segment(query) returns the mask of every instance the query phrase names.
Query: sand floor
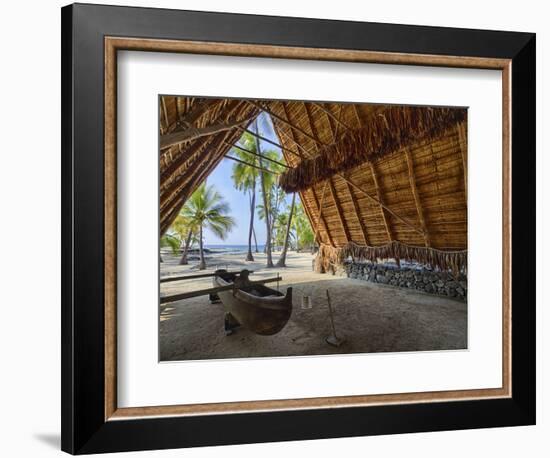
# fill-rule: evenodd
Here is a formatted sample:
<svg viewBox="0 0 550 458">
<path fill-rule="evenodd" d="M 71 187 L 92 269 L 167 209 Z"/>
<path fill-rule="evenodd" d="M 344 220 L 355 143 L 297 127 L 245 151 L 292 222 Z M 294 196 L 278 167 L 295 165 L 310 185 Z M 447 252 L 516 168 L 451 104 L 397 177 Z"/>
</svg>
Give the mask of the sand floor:
<svg viewBox="0 0 550 458">
<path fill-rule="evenodd" d="M 304 355 L 463 349 L 467 347 L 467 304 L 456 300 L 368 282 L 312 272 L 312 256 L 307 253 L 289 252 L 287 259 L 287 268 L 265 269 L 265 254 L 255 254 L 255 262 L 243 262 L 244 254 L 215 255 L 208 258 L 209 272 L 217 267 L 238 270 L 245 268 L 256 271 L 250 279 L 274 277 L 278 272 L 283 279 L 279 286 L 282 292 L 288 285 L 294 288 L 292 316 L 284 329 L 274 336 L 259 336 L 241 327 L 232 335 L 226 336 L 224 332 L 224 312 L 222 304 L 210 304 L 207 295 L 160 306 L 160 361 Z M 161 284 L 161 295 L 170 294 L 212 287 L 211 278 Z M 196 265 L 179 266 L 175 257 L 164 255 L 161 265 L 161 277 L 197 273 Z M 327 288 L 331 294 L 337 335 L 346 341 L 338 348 L 325 343 L 325 338 L 332 334 L 326 295 Z M 301 309 L 301 294 L 313 295 L 313 308 L 305 310 Z M 276 283 L 268 285 L 276 289 Z M 279 257 L 275 253 L 274 262 Z"/>
</svg>

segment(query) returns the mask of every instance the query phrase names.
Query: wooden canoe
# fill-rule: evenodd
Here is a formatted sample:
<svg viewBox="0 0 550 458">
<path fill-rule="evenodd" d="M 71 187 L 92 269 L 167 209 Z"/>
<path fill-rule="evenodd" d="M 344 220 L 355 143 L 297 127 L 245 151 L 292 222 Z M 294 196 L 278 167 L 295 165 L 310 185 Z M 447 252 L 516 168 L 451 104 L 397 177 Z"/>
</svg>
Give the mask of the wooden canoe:
<svg viewBox="0 0 550 458">
<path fill-rule="evenodd" d="M 218 295 L 222 302 L 227 313 L 240 324 L 255 333 L 261 335 L 273 335 L 281 331 L 287 323 L 291 315 L 292 309 L 292 288 L 288 287 L 285 294 L 261 284 L 252 284 L 248 278 L 248 271 L 244 270 L 237 274 L 228 272 L 224 270 L 218 270 L 213 278 L 213 282 L 215 287 L 234 285 L 234 290 L 218 292 Z"/>
</svg>

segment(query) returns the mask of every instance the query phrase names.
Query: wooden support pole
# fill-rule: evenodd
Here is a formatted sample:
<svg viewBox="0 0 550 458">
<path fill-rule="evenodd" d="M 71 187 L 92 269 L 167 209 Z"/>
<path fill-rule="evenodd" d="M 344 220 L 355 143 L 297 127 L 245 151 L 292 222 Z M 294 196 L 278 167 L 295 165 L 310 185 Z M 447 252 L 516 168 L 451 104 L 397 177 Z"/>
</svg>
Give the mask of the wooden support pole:
<svg viewBox="0 0 550 458">
<path fill-rule="evenodd" d="M 431 245 L 426 223 L 425 220 L 422 206 L 416 183 L 416 180 L 412 155 L 409 148 L 404 148 L 405 155 L 407 166 L 410 186 L 414 199 L 416 208 L 421 226 L 424 233 L 424 240 L 426 248 L 431 246 Z"/>
</svg>

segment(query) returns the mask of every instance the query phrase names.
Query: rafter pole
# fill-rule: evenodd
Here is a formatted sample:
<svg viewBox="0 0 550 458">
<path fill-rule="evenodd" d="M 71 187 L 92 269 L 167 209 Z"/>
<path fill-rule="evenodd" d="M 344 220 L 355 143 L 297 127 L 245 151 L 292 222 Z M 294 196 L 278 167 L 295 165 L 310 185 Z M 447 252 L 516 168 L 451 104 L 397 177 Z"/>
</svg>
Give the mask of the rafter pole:
<svg viewBox="0 0 550 458">
<path fill-rule="evenodd" d="M 284 168 L 292 168 L 286 164 L 280 162 L 263 155 L 257 153 L 242 147 L 236 144 L 231 144 L 227 142 L 223 142 L 227 145 L 238 149 L 254 156 L 259 157 L 264 160 L 268 161 L 278 165 Z"/>
<path fill-rule="evenodd" d="M 191 190 L 194 190 L 198 184 L 202 182 L 216 165 L 222 160 L 223 156 L 220 152 L 221 147 L 224 141 L 236 141 L 235 132 L 230 131 L 216 135 L 216 143 L 210 146 L 213 150 L 212 154 L 206 155 L 206 154 L 193 164 L 193 170 L 187 180 L 181 186 L 177 192 L 170 195 L 161 194 L 161 235 L 165 232 L 173 221 L 177 216 L 181 208 L 190 195 Z M 180 183 L 174 182 L 171 186 L 178 186 Z"/>
<path fill-rule="evenodd" d="M 223 156 L 225 157 L 223 158 L 229 159 L 234 161 L 256 169 L 261 171 L 275 175 L 279 175 L 280 174 L 276 172 L 256 165 L 242 160 L 231 156 L 227 154 Z"/>
<path fill-rule="evenodd" d="M 191 107 L 190 111 L 187 112 L 188 102 L 188 97 L 185 98 L 186 104 L 186 111 L 182 117 L 178 117 L 177 124 L 179 124 L 186 128 L 192 125 L 196 122 L 205 114 L 218 104 L 223 102 L 223 99 L 207 99 L 202 101 L 195 104 Z"/>
<path fill-rule="evenodd" d="M 346 222 L 344 218 L 342 209 L 339 201 L 337 195 L 332 178 L 329 178 L 327 181 L 329 185 L 330 192 L 336 208 L 339 219 L 343 229 L 346 240 L 346 243 L 348 243 L 352 240 Z"/>
<path fill-rule="evenodd" d="M 459 140 L 459 144 L 461 153 L 463 169 L 464 179 L 464 183 L 466 202 L 468 197 L 468 175 L 467 168 L 468 170 L 467 163 L 467 138 L 465 124 L 466 123 L 462 122 L 457 124 L 457 129 Z"/>
<path fill-rule="evenodd" d="M 168 134 L 161 135 L 160 140 L 160 148 L 163 149 L 176 145 L 198 139 L 199 138 L 230 130 L 243 124 L 251 122 L 256 116 L 256 114 L 245 119 L 226 123 L 215 124 L 200 128 L 190 127 L 184 130 L 175 132 Z"/>
<path fill-rule="evenodd" d="M 377 175 L 375 169 L 374 165 L 371 161 L 370 166 L 371 172 L 373 179 L 378 200 L 378 204 L 379 204 L 382 217 L 388 238 L 389 242 L 393 241 L 393 235 L 389 225 L 387 216 L 385 208 L 382 204 L 382 194 Z"/>
<path fill-rule="evenodd" d="M 161 186 L 171 179 L 173 175 L 177 174 L 187 160 L 203 147 L 207 146 L 216 136 L 212 135 L 211 137 L 197 139 L 193 144 L 189 146 L 183 151 L 179 147 L 180 153 L 174 158 L 171 157 L 171 161 L 161 174 Z M 202 103 L 200 111 L 196 106 L 192 108 L 190 113 L 184 116 L 186 120 L 194 122 L 200 119 L 203 114 L 208 111 L 217 104 L 220 100 L 209 100 Z M 235 103 L 228 110 L 227 116 L 234 114 L 240 103 Z M 161 159 L 166 157 L 168 149 L 163 153 L 161 153 Z"/>
<path fill-rule="evenodd" d="M 344 181 L 348 193 L 352 202 L 357 220 L 361 229 L 364 245 L 368 246 L 369 244 L 367 232 L 363 219 L 361 217 L 360 210 L 350 185 L 347 181 Z"/>
<path fill-rule="evenodd" d="M 316 224 L 314 236 L 314 243 L 317 242 L 317 236 L 319 232 L 319 226 L 321 221 L 323 221 L 323 223 L 325 230 L 327 229 L 323 218 L 322 213 L 324 206 L 324 201 L 326 193 L 327 183 L 326 181 L 325 184 L 323 188 L 321 199 L 321 203 L 316 202 L 318 213 L 317 223 Z M 326 231 L 328 236 L 328 229 L 327 231 Z"/>
<path fill-rule="evenodd" d="M 300 157 L 297 153 L 273 141 L 260 135 L 259 135 L 252 131 L 246 128 L 238 127 L 238 128 L 244 132 L 246 132 L 256 137 L 265 142 L 277 147 L 283 151 L 286 151 L 299 157 Z"/>
<path fill-rule="evenodd" d="M 296 126 L 275 113 L 268 108 L 262 104 L 252 100 L 247 100 L 247 102 L 251 104 L 257 108 L 265 112 L 274 118 L 287 125 L 292 129 L 300 133 L 313 141 L 317 144 L 323 146 L 327 146 L 302 129 Z"/>
<path fill-rule="evenodd" d="M 424 233 L 424 240 L 426 248 L 431 246 L 430 238 L 428 233 L 423 211 L 416 183 L 416 179 L 414 169 L 414 165 L 412 155 L 409 148 L 404 148 L 404 150 L 407 166 L 410 186 L 414 199 L 416 208 L 421 226 Z"/>
<path fill-rule="evenodd" d="M 319 216 L 318 217 L 323 227 L 324 231 L 327 236 L 328 241 L 330 245 L 334 247 L 334 242 L 330 233 L 328 229 L 328 226 L 320 210 L 320 206 L 316 194 L 314 185 L 310 189 L 313 199 L 315 207 L 315 210 Z M 305 198 L 304 200 L 305 191 L 300 191 L 300 198 L 307 213 L 309 218 L 310 224 L 313 224 L 314 220 L 314 212 L 309 208 L 309 204 Z M 295 139 L 294 132 L 290 128 L 290 137 L 288 137 L 296 146 L 302 149 L 307 152 Z M 286 105 L 282 102 L 281 102 L 284 114 L 287 119 L 290 119 Z M 301 159 L 305 158 L 298 153 L 294 153 Z"/>
<path fill-rule="evenodd" d="M 161 96 L 160 100 L 161 102 L 162 111 L 164 119 L 164 124 L 163 131 L 167 131 L 169 127 L 168 117 L 167 112 L 165 98 L 165 96 Z"/>
<path fill-rule="evenodd" d="M 329 116 L 339 124 L 347 130 L 351 130 L 351 128 L 338 117 L 336 116 L 328 109 L 322 104 L 317 102 L 312 102 L 312 104 L 316 106 Z M 340 109 L 343 110 L 343 104 L 340 104 Z"/>
<path fill-rule="evenodd" d="M 356 184 L 342 175 L 343 174 L 336 174 L 346 181 L 353 187 L 360 192 L 366 196 L 375 203 L 380 206 L 390 241 L 393 239 L 391 231 L 387 222 L 387 218 L 385 212 L 389 213 L 397 219 L 416 232 L 422 235 L 424 235 L 423 231 L 396 213 L 390 208 L 383 203 L 381 199 L 382 197 L 376 174 L 374 170 L 373 164 L 371 162 L 371 172 L 373 172 L 373 178 L 375 183 L 375 187 L 377 191 L 377 195 L 378 199 L 369 194 Z"/>
<path fill-rule="evenodd" d="M 362 128 L 362 122 L 359 114 L 358 109 L 356 104 L 352 104 L 352 107 L 358 124 L 358 128 Z"/>
<path fill-rule="evenodd" d="M 339 199 L 338 199 L 332 177 L 329 181 L 331 193 L 337 210 L 338 215 L 346 237 L 346 243 L 348 243 L 352 240 Z M 328 123 L 329 129 L 333 142 L 335 142 L 338 126 L 334 126 L 328 111 L 325 111 L 326 118 Z M 315 136 L 319 136 L 312 121 L 312 118 L 310 110 L 306 106 L 306 110 L 310 127 Z M 361 228 L 363 229 L 362 223 L 359 217 L 359 215 L 355 206 L 355 202 L 353 202 L 356 216 L 359 221 Z M 349 194 L 352 201 L 354 200 L 351 191 Z M 345 182 L 346 185 L 349 191 L 349 185 Z M 342 108 L 340 108 L 340 116 L 342 113 Z M 366 239 L 364 232 L 363 236 L 366 241 Z"/>
</svg>

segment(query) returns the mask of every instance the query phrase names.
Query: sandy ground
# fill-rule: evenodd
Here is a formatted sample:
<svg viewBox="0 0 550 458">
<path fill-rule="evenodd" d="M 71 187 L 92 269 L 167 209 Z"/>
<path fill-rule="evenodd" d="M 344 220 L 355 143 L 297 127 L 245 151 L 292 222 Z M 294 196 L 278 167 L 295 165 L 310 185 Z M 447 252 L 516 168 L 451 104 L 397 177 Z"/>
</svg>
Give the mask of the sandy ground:
<svg viewBox="0 0 550 458">
<path fill-rule="evenodd" d="M 207 258 L 209 272 L 217 267 L 238 270 L 245 268 L 256 271 L 250 279 L 273 277 L 278 273 L 284 278 L 279 286 L 282 291 L 288 286 L 294 287 L 292 316 L 284 329 L 274 336 L 259 336 L 241 327 L 232 335 L 226 336 L 224 332 L 224 312 L 222 304 L 210 304 L 207 295 L 160 306 L 160 361 L 300 355 L 463 349 L 467 347 L 467 305 L 460 301 L 363 281 L 312 272 L 312 256 L 307 253 L 289 252 L 287 259 L 287 268 L 265 269 L 265 254 L 255 254 L 255 262 L 245 262 L 243 254 L 216 255 Z M 161 295 L 165 295 L 212 287 L 212 279 L 205 279 L 161 284 Z M 197 273 L 196 263 L 186 266 L 177 265 L 178 259 L 164 254 L 161 269 L 161 277 Z M 332 334 L 326 295 L 327 288 L 331 294 L 337 335 L 346 341 L 338 348 L 325 343 L 325 338 Z M 313 307 L 304 311 L 301 307 L 301 294 L 313 295 Z M 274 254 L 274 261 L 278 260 L 278 254 Z M 271 287 L 276 288 L 276 283 L 271 283 Z"/>
</svg>

